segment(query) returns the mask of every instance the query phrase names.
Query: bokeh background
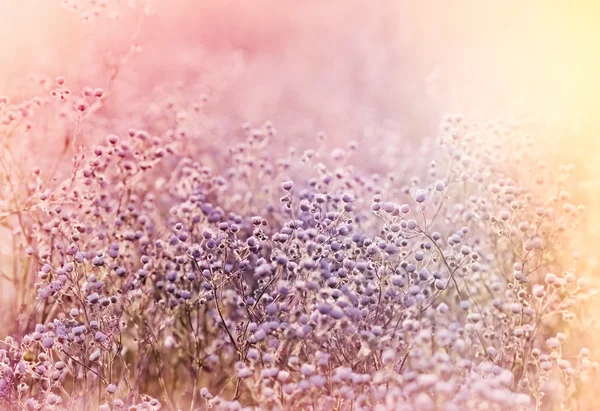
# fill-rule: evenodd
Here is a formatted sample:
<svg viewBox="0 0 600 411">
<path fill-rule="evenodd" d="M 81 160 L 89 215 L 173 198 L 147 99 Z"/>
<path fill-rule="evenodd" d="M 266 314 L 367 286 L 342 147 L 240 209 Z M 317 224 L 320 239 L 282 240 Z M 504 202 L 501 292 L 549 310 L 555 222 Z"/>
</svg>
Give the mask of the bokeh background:
<svg viewBox="0 0 600 411">
<path fill-rule="evenodd" d="M 230 104 L 225 109 L 256 121 L 288 111 L 315 122 L 340 128 L 351 123 L 367 110 L 375 117 L 390 118 L 400 123 L 404 133 L 415 137 L 436 130 L 441 112 L 458 111 L 472 115 L 505 117 L 518 111 L 541 116 L 564 128 L 578 121 L 596 122 L 598 111 L 600 55 L 598 51 L 600 5 L 593 1 L 437 1 L 377 0 L 368 2 L 352 0 L 305 1 L 279 0 L 153 0 L 138 39 L 145 51 L 129 66 L 136 75 L 119 79 L 141 92 L 160 83 L 189 80 L 204 76 L 213 80 L 237 67 L 228 84 L 211 84 L 207 92 L 221 88 Z M 71 84 L 91 82 L 116 51 L 127 46 L 137 21 L 125 4 L 135 5 L 141 1 L 108 1 L 105 9 L 123 15 L 115 21 L 105 16 L 82 26 L 79 12 L 65 12 L 60 0 L 1 0 L 0 5 L 0 68 L 0 88 L 4 94 L 19 96 L 24 92 L 21 84 L 26 74 L 64 75 Z M 84 13 L 103 1 L 74 1 Z"/>
</svg>

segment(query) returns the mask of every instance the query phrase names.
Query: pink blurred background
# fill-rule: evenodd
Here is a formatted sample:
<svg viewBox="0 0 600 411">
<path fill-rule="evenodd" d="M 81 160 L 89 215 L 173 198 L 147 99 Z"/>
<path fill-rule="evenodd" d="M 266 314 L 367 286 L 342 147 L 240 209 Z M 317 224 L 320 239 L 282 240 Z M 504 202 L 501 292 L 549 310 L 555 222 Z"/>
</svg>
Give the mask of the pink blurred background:
<svg viewBox="0 0 600 411">
<path fill-rule="evenodd" d="M 595 105 L 600 88 L 597 77 L 600 61 L 593 48 L 599 36 L 597 7 L 591 2 L 504 1 L 500 2 L 375 0 L 367 2 L 352 0 L 305 1 L 277 0 L 157 0 L 143 26 L 139 40 L 145 51 L 130 62 L 129 72 L 120 75 L 121 89 L 135 95 L 157 85 L 201 80 L 227 113 L 256 122 L 291 115 L 341 135 L 361 125 L 366 117 L 395 119 L 405 134 L 417 136 L 435 131 L 442 111 L 459 111 L 482 116 L 504 116 L 519 107 L 565 124 L 586 114 L 592 119 L 597 112 Z M 108 2 L 107 9 L 125 11 L 123 19 L 115 22 L 104 17 L 81 26 L 77 14 L 60 9 L 60 1 L 6 0 L 1 2 L 0 91 L 17 97 L 24 89 L 21 83 L 24 72 L 66 76 L 70 85 L 95 81 L 112 57 L 126 46 L 135 25 L 135 15 L 123 1 Z M 94 1 L 80 1 L 80 8 L 87 10 Z"/>
</svg>

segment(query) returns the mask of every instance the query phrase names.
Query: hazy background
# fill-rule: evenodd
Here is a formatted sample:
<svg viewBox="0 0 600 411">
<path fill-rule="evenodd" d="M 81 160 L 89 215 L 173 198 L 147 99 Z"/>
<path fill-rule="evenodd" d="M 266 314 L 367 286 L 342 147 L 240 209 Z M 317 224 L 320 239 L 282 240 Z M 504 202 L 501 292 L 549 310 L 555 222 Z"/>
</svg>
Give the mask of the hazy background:
<svg viewBox="0 0 600 411">
<path fill-rule="evenodd" d="M 123 78 L 128 88 L 143 91 L 158 84 L 201 77 L 214 80 L 219 72 L 231 71 L 231 50 L 239 50 L 237 72 L 219 97 L 228 100 L 227 110 L 259 122 L 286 111 L 331 128 L 350 127 L 362 115 L 397 120 L 406 134 L 416 137 L 435 130 L 441 113 L 449 110 L 501 118 L 517 108 L 540 114 L 564 126 L 583 114 L 595 122 L 600 85 L 599 6 L 592 2 L 504 1 L 306 0 L 155 0 L 154 14 L 145 20 L 139 40 L 145 51 L 131 63 L 136 75 Z M 105 18 L 81 26 L 77 14 L 60 9 L 60 0 L 0 0 L 0 92 L 19 96 L 24 73 L 64 74 L 72 85 L 93 78 L 114 51 L 125 46 L 136 22 L 132 14 L 115 23 Z M 124 1 L 108 1 L 110 10 L 129 10 Z M 93 1 L 78 1 L 82 10 L 88 10 Z"/>
</svg>

